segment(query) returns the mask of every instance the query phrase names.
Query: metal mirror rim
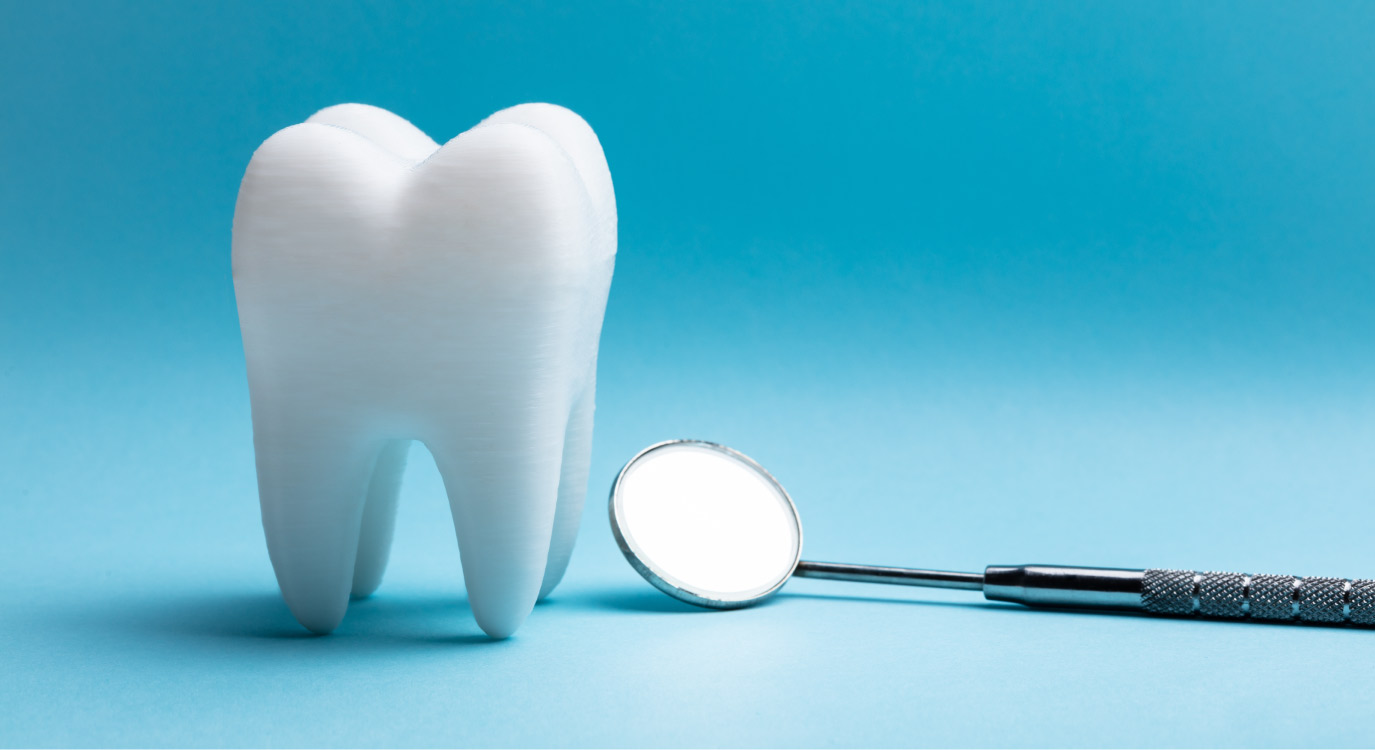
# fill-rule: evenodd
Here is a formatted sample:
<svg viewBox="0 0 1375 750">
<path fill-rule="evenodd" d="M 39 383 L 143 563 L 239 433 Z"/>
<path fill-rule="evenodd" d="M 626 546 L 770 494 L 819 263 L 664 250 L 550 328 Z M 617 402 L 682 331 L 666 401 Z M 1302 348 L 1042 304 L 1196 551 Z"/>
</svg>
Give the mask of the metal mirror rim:
<svg viewBox="0 0 1375 750">
<path fill-rule="evenodd" d="M 783 586 L 792 575 L 800 560 L 803 540 L 803 532 L 799 514 L 791 497 L 779 481 L 761 465 L 750 457 L 727 446 L 707 441 L 690 439 L 676 439 L 659 442 L 643 449 L 628 461 L 618 473 L 611 489 L 608 506 L 611 527 L 617 544 L 632 567 L 644 578 L 661 591 L 677 599 L 699 606 L 716 609 L 735 609 L 750 606 L 770 596 Z M 792 560 L 785 574 L 770 588 L 747 599 L 731 600 L 708 598 L 669 582 L 636 553 L 622 530 L 620 505 L 619 500 L 622 483 L 630 468 L 647 455 L 657 450 L 680 445 L 696 446 L 719 452 L 751 468 L 766 480 L 785 501 L 797 538 Z"/>
</svg>

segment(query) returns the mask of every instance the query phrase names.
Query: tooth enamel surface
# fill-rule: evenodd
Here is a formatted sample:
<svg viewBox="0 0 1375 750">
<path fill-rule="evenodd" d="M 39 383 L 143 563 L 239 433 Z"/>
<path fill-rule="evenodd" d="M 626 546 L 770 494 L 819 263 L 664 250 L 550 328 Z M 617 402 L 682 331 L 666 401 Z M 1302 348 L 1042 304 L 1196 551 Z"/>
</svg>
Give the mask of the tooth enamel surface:
<svg viewBox="0 0 1375 750">
<path fill-rule="evenodd" d="M 268 549 L 283 596 L 297 619 L 313 632 L 330 632 L 340 623 L 351 596 L 367 596 L 380 584 L 390 545 L 397 497 L 410 440 L 422 441 L 432 453 L 449 495 L 469 601 L 478 624 L 492 637 L 509 637 L 562 576 L 574 543 L 587 484 L 598 340 L 616 252 L 616 211 L 610 175 L 597 136 L 579 116 L 561 107 L 534 103 L 503 110 L 440 147 L 408 122 L 380 108 L 349 104 L 329 108 L 272 136 L 254 154 L 241 185 L 233 228 L 233 272 L 249 378 L 260 500 Z"/>
</svg>

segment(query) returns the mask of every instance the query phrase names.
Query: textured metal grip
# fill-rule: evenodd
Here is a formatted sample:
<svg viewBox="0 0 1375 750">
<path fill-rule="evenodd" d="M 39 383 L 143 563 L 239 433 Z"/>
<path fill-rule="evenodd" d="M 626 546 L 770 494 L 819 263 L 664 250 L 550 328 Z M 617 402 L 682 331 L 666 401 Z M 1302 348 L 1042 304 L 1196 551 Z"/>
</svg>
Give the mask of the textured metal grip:
<svg viewBox="0 0 1375 750">
<path fill-rule="evenodd" d="M 1375 580 L 1240 574 L 1232 573 L 1151 569 L 1144 572 L 1141 597 L 1143 609 L 1151 613 L 1174 615 L 1196 614 L 1215 617 L 1243 618 L 1274 621 L 1295 620 L 1317 623 L 1352 623 L 1360 625 L 1375 625 Z"/>
</svg>

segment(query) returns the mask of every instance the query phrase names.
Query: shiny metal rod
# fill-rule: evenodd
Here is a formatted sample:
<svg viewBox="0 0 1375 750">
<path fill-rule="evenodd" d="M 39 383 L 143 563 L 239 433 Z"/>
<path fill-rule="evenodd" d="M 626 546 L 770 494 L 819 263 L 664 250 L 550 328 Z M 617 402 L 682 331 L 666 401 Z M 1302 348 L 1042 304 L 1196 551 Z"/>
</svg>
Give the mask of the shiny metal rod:
<svg viewBox="0 0 1375 750">
<path fill-rule="evenodd" d="M 805 561 L 800 561 L 793 572 L 795 576 L 824 579 L 858 582 L 891 584 L 950 589 L 977 590 L 984 589 L 984 575 L 975 573 L 929 570 Z"/>
</svg>

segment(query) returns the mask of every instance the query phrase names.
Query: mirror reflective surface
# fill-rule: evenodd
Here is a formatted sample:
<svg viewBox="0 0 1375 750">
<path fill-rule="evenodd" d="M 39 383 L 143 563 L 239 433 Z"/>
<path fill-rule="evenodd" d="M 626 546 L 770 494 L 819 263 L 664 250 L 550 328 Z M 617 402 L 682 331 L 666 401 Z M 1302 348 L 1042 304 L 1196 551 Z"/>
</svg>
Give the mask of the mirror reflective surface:
<svg viewBox="0 0 1375 750">
<path fill-rule="evenodd" d="M 723 608 L 746 606 L 774 592 L 791 576 L 800 558 L 802 535 L 796 508 L 784 489 L 769 473 L 746 455 L 714 443 L 683 440 L 657 444 L 640 453 L 623 468 L 613 487 L 610 512 L 613 531 L 628 560 L 647 580 L 670 595 L 700 605 Z"/>
</svg>

